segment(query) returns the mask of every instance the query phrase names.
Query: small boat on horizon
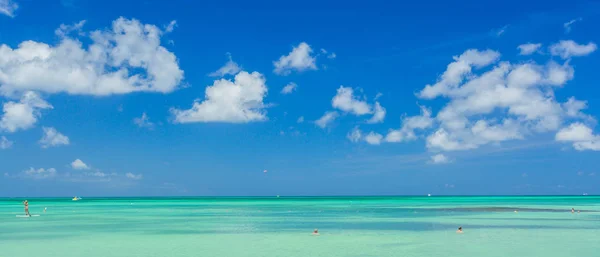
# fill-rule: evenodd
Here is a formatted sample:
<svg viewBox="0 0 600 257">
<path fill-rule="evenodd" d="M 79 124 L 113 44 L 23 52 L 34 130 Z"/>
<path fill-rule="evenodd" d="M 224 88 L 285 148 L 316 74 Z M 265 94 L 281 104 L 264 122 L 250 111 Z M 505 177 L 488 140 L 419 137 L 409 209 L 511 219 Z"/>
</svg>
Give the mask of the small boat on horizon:
<svg viewBox="0 0 600 257">
<path fill-rule="evenodd" d="M 72 201 L 77 201 L 82 199 L 80 198 L 76 196 L 76 197 L 73 198 Z"/>
</svg>

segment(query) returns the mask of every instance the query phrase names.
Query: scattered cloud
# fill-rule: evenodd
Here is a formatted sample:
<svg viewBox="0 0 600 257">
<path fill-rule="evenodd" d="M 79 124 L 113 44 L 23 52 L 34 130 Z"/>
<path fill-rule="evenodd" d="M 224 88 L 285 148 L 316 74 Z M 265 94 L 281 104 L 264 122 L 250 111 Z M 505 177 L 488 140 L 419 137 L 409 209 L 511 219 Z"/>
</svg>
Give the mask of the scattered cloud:
<svg viewBox="0 0 600 257">
<path fill-rule="evenodd" d="M 172 32 L 177 25 L 177 24 L 176 20 L 174 20 L 170 22 L 165 28 L 165 32 L 168 33 Z"/>
<path fill-rule="evenodd" d="M 323 128 L 323 129 L 330 125 L 339 115 L 339 113 L 335 111 L 327 111 L 329 112 L 325 112 L 325 113 L 322 117 L 315 121 L 315 124 L 321 128 Z"/>
<path fill-rule="evenodd" d="M 18 8 L 19 7 L 18 4 L 11 0 L 0 0 L 0 14 L 3 14 L 10 17 L 14 17 L 15 14 L 14 13 Z"/>
<path fill-rule="evenodd" d="M 385 141 L 394 143 L 414 140 L 418 138 L 417 137 L 414 131 L 417 129 L 421 129 L 421 130 L 429 128 L 434 124 L 434 120 L 431 116 L 431 110 L 421 105 L 421 114 L 417 116 L 406 117 L 402 119 L 402 128 L 395 130 L 393 129 L 389 130 L 385 138 Z"/>
<path fill-rule="evenodd" d="M 3 137 L 0 137 L 0 149 L 8 149 L 12 147 L 13 143 L 13 142 L 8 140 L 5 136 L 1 136 Z"/>
<path fill-rule="evenodd" d="M 355 143 L 360 141 L 363 138 L 362 133 L 358 126 L 355 126 L 347 135 L 347 137 L 350 141 Z"/>
<path fill-rule="evenodd" d="M 519 44 L 518 48 L 520 51 L 519 55 L 530 55 L 534 53 L 538 52 L 542 45 L 541 43 L 528 43 L 520 45 Z"/>
<path fill-rule="evenodd" d="M 332 100 L 332 106 L 337 109 L 357 115 L 363 115 L 372 113 L 372 109 L 370 105 L 365 101 L 359 100 L 355 95 L 354 97 L 354 92 L 352 88 L 340 86 L 338 90 L 337 88 L 337 93 Z"/>
<path fill-rule="evenodd" d="M 451 161 L 443 154 L 438 154 L 431 156 L 431 163 L 436 164 L 443 164 L 448 163 Z"/>
<path fill-rule="evenodd" d="M 246 123 L 267 120 L 264 101 L 263 100 L 267 93 L 266 81 L 263 75 L 257 72 L 250 73 L 243 71 L 236 75 L 233 81 L 225 79 L 215 80 L 212 86 L 208 86 L 205 91 L 205 97 L 204 101 L 195 100 L 191 108 L 186 110 L 180 110 L 175 108 L 171 108 L 171 112 L 175 118 L 174 123 L 214 122 L 235 123 Z"/>
<path fill-rule="evenodd" d="M 42 138 L 39 140 L 39 144 L 40 144 L 42 148 L 46 148 L 59 146 L 64 145 L 69 145 L 70 141 L 68 137 L 62 134 L 52 127 L 43 127 L 44 134 Z"/>
<path fill-rule="evenodd" d="M 324 49 L 321 49 L 321 53 L 322 53 L 329 59 L 334 59 L 338 56 L 333 52 L 332 52 L 328 54 L 328 51 Z"/>
<path fill-rule="evenodd" d="M 133 119 L 134 125 L 135 123 L 138 127 L 145 128 L 153 128 L 154 124 L 155 123 L 150 122 L 149 118 L 145 112 L 144 112 L 141 117 L 135 118 Z"/>
<path fill-rule="evenodd" d="M 140 180 L 144 177 L 142 176 L 144 175 L 140 174 L 126 173 L 125 176 L 130 179 L 136 180 Z"/>
<path fill-rule="evenodd" d="M 383 139 L 383 135 L 373 132 L 371 132 L 364 137 L 366 138 L 364 138 L 367 143 L 373 145 L 380 145 Z"/>
<path fill-rule="evenodd" d="M 576 150 L 580 151 L 589 150 L 596 151 L 600 151 L 600 135 L 594 135 L 592 129 L 584 124 L 580 122 L 576 122 L 569 125 L 569 126 L 558 131 L 555 136 L 555 140 L 561 142 L 571 142 Z"/>
<path fill-rule="evenodd" d="M 560 103 L 555 99 L 553 89 L 564 85 L 573 78 L 574 68 L 567 62 L 560 64 L 550 61 L 542 65 L 532 62 L 513 64 L 506 62 L 501 62 L 489 70 L 476 75 L 472 68 L 480 68 L 498 61 L 500 53 L 489 50 L 483 51 L 472 49 L 466 51 L 451 63 L 436 84 L 426 86 L 417 96 L 427 99 L 442 97 L 449 99 L 447 103 L 435 116 L 435 131 L 427 137 L 427 147 L 431 150 L 453 151 L 458 150 L 474 149 L 486 144 L 521 139 L 531 134 L 558 130 L 565 120 L 586 116 L 580 111 L 587 106 L 585 102 L 572 99 L 565 103 Z"/>
<path fill-rule="evenodd" d="M 489 50 L 480 51 L 475 49 L 471 49 L 464 52 L 462 55 L 453 57 L 454 61 L 448 65 L 446 71 L 441 75 L 441 79 L 433 85 L 426 85 L 424 89 L 419 92 L 418 97 L 426 99 L 432 99 L 439 96 L 448 95 L 451 91 L 456 90 L 460 83 L 465 79 L 466 75 L 470 74 L 473 68 L 482 68 L 495 62 L 500 58 L 500 53 L 495 51 Z"/>
<path fill-rule="evenodd" d="M 316 57 L 312 56 L 313 51 L 310 46 L 306 42 L 302 42 L 291 51 L 288 55 L 284 55 L 279 58 L 279 60 L 273 62 L 275 67 L 274 72 L 280 75 L 287 75 L 294 71 L 301 72 L 307 70 L 317 70 L 316 61 Z"/>
<path fill-rule="evenodd" d="M 563 24 L 565 32 L 566 33 L 570 33 L 572 29 L 573 24 L 577 22 L 582 21 L 582 19 L 580 16 L 579 18 L 571 20 L 570 21 Z"/>
<path fill-rule="evenodd" d="M 303 123 L 304 121 L 304 116 L 300 116 L 297 120 L 297 123 Z"/>
<path fill-rule="evenodd" d="M 33 179 L 46 179 L 56 177 L 57 173 L 56 169 L 52 168 L 45 169 L 43 168 L 36 169 L 32 167 L 30 167 L 30 168 L 21 172 L 17 177 Z"/>
<path fill-rule="evenodd" d="M 84 36 L 84 34 L 82 31 L 82 29 L 86 22 L 86 20 L 80 20 L 82 21 L 76 23 L 72 25 L 68 25 L 62 24 L 55 30 L 55 33 L 58 37 L 63 38 L 67 36 L 73 32 L 77 32 L 78 37 L 79 36 Z"/>
<path fill-rule="evenodd" d="M 81 160 L 79 159 L 77 159 L 71 163 L 71 168 L 77 170 L 87 170 L 91 168 Z"/>
<path fill-rule="evenodd" d="M 293 82 L 291 82 L 285 86 L 281 91 L 281 94 L 290 94 L 296 90 L 297 88 L 297 84 Z"/>
<path fill-rule="evenodd" d="M 223 77 L 227 75 L 235 75 L 239 73 L 242 69 L 241 68 L 237 63 L 233 61 L 230 53 L 226 53 L 228 60 L 225 65 L 220 68 L 216 71 L 209 74 L 209 76 L 214 77 Z"/>
<path fill-rule="evenodd" d="M 506 31 L 508 27 L 508 25 L 506 25 L 501 28 L 497 30 L 496 30 L 494 34 L 498 37 L 502 36 Z"/>
<path fill-rule="evenodd" d="M 107 30 L 98 30 L 88 33 L 91 43 L 85 48 L 79 39 L 65 35 L 56 46 L 30 40 L 21 42 L 15 50 L 7 45 L 0 45 L 0 94 L 11 95 L 21 92 L 32 91 L 38 91 L 46 93 L 65 93 L 75 95 L 90 95 L 103 96 L 115 94 L 125 94 L 135 92 L 149 92 L 168 93 L 174 91 L 178 86 L 183 78 L 183 72 L 179 67 L 176 56 L 161 45 L 161 36 L 164 32 L 155 26 L 141 23 L 134 19 L 119 18 L 112 23 L 112 28 Z"/>
<path fill-rule="evenodd" d="M 596 43 L 590 42 L 587 44 L 579 44 L 571 40 L 562 40 L 557 43 L 550 46 L 550 53 L 555 56 L 559 56 L 563 59 L 568 59 L 572 57 L 585 56 L 590 54 L 595 51 L 596 51 L 597 47 Z"/>
<path fill-rule="evenodd" d="M 374 114 L 371 119 L 370 119 L 366 122 L 372 124 L 376 123 L 380 123 L 384 121 L 386 113 L 386 109 L 385 108 L 381 106 L 379 102 L 376 102 L 375 105 L 374 110 Z"/>
<path fill-rule="evenodd" d="M 53 109 L 52 105 L 43 100 L 37 93 L 29 91 L 24 93 L 19 102 L 10 101 L 3 104 L 3 110 L 4 114 L 0 120 L 0 129 L 10 132 L 15 132 L 18 130 L 25 130 L 34 126 L 37 121 L 41 116 L 41 110 L 46 109 Z M 0 69 L 0 75 L 3 73 Z"/>
</svg>

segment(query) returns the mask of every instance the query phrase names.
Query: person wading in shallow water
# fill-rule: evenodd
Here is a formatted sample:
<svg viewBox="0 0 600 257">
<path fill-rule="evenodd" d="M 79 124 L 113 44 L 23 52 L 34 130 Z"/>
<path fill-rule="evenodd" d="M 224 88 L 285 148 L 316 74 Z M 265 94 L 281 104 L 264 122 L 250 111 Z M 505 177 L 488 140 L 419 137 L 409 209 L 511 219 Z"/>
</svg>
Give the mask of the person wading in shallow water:
<svg viewBox="0 0 600 257">
<path fill-rule="evenodd" d="M 458 233 L 462 234 L 463 232 L 462 227 L 459 227 L 457 231 L 455 232 Z"/>
</svg>

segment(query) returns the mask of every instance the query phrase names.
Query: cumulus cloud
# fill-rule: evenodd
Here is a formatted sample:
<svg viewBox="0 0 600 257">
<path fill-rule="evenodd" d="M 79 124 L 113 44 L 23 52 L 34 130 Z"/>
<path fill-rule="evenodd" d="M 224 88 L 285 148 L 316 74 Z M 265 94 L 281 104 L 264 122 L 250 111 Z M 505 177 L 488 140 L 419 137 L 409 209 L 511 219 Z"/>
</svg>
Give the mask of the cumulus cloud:
<svg viewBox="0 0 600 257">
<path fill-rule="evenodd" d="M 581 151 L 587 150 L 600 151 L 600 135 L 594 135 L 592 129 L 584 124 L 579 122 L 575 122 L 557 132 L 555 136 L 556 141 L 565 142 L 571 142 L 576 150 Z"/>
<path fill-rule="evenodd" d="M 291 82 L 285 86 L 281 91 L 281 94 L 290 94 L 296 90 L 297 88 L 297 84 L 293 82 Z"/>
<path fill-rule="evenodd" d="M 149 119 L 149 118 L 145 112 L 144 112 L 141 117 L 135 118 L 133 119 L 134 125 L 135 123 L 138 127 L 147 128 L 151 128 L 155 125 Z"/>
<path fill-rule="evenodd" d="M 383 135 L 374 132 L 370 132 L 370 133 L 366 135 L 364 139 L 368 144 L 375 145 L 380 145 L 383 139 Z"/>
<path fill-rule="evenodd" d="M 559 56 L 563 59 L 568 59 L 572 57 L 585 56 L 590 54 L 595 51 L 596 51 L 597 47 L 596 43 L 590 42 L 587 44 L 579 44 L 571 40 L 562 40 L 557 43 L 550 46 L 550 53 L 555 56 Z"/>
<path fill-rule="evenodd" d="M 588 117 L 580 111 L 587 107 L 585 102 L 572 98 L 562 104 L 554 98 L 554 88 L 564 86 L 574 76 L 574 68 L 567 63 L 561 64 L 551 61 L 545 64 L 530 62 L 515 64 L 501 62 L 489 70 L 477 74 L 473 73 L 470 66 L 474 59 L 480 66 L 497 61 L 498 53 L 475 50 L 468 50 L 459 57 L 455 57 L 442 76 L 441 80 L 433 86 L 427 84 L 418 96 L 425 98 L 445 97 L 449 100 L 435 116 L 435 124 L 439 126 L 427 138 L 427 148 L 434 150 L 452 151 L 478 148 L 482 145 L 512 140 L 523 139 L 526 135 L 558 130 L 565 120 Z M 463 65 L 463 69 L 457 69 L 457 65 Z"/>
<path fill-rule="evenodd" d="M 431 110 L 421 105 L 421 114 L 417 116 L 405 117 L 402 121 L 402 127 L 396 130 L 392 129 L 388 131 L 388 133 L 385 138 L 385 142 L 401 142 L 413 140 L 417 138 L 414 131 L 417 129 L 423 130 L 429 128 L 434 124 L 434 120 L 431 116 Z"/>
<path fill-rule="evenodd" d="M 10 17 L 14 17 L 14 13 L 18 8 L 19 7 L 18 4 L 11 0 L 0 0 L 0 14 L 3 14 Z"/>
<path fill-rule="evenodd" d="M 473 68 L 481 68 L 489 65 L 497 61 L 500 57 L 500 53 L 495 51 L 489 50 L 480 51 L 475 49 L 471 49 L 464 52 L 462 55 L 453 57 L 454 61 L 448 65 L 446 70 L 436 84 L 430 85 L 426 85 L 424 89 L 419 92 L 419 97 L 427 99 L 432 99 L 442 95 L 446 95 L 450 92 L 455 90 L 468 74 L 470 74 Z"/>
<path fill-rule="evenodd" d="M 0 138 L 0 149 L 8 149 L 12 147 L 13 143 L 13 142 L 9 140 L 4 136 L 3 136 L 1 137 Z"/>
<path fill-rule="evenodd" d="M 196 100 L 190 109 L 182 110 L 171 107 L 171 112 L 174 116 L 174 123 L 214 122 L 237 123 L 243 123 L 261 121 L 267 120 L 264 101 L 263 100 L 267 93 L 266 81 L 263 75 L 257 72 L 250 73 L 243 71 L 235 75 L 234 80 L 221 79 L 214 81 L 213 85 L 206 88 L 205 93 L 205 99 L 202 101 Z"/>
<path fill-rule="evenodd" d="M 42 148 L 46 148 L 59 146 L 64 145 L 69 145 L 70 141 L 68 137 L 62 134 L 52 127 L 43 127 L 43 133 L 44 131 L 43 137 L 39 140 L 39 144 L 40 144 Z"/>
<path fill-rule="evenodd" d="M 381 106 L 379 102 L 376 102 L 375 105 L 374 109 L 374 113 L 372 117 L 366 122 L 369 123 L 373 124 L 376 123 L 380 123 L 384 121 L 386 113 L 386 109 L 385 108 Z"/>
<path fill-rule="evenodd" d="M 71 168 L 75 169 L 76 170 L 87 170 L 91 168 L 81 160 L 79 159 L 77 159 L 71 163 Z"/>
<path fill-rule="evenodd" d="M 328 54 L 328 51 L 324 49 L 321 49 L 321 52 L 329 59 L 334 59 L 338 56 L 333 52 L 332 52 Z"/>
<path fill-rule="evenodd" d="M 530 55 L 536 52 L 538 52 L 542 45 L 541 43 L 528 43 L 520 45 L 519 44 L 518 48 L 520 51 L 520 55 Z"/>
<path fill-rule="evenodd" d="M 216 71 L 209 74 L 209 76 L 214 77 L 222 77 L 228 75 L 235 75 L 241 71 L 241 67 L 235 62 L 233 61 L 230 53 L 227 53 L 228 60 L 225 65 L 220 68 Z"/>
<path fill-rule="evenodd" d="M 161 45 L 161 36 L 164 32 L 154 25 L 144 24 L 134 19 L 119 18 L 113 22 L 111 29 L 91 31 L 87 40 L 90 44 L 85 44 L 78 39 L 65 35 L 57 45 L 51 45 L 41 42 L 29 40 L 21 42 L 15 50 L 4 44 L 0 46 L 0 94 L 9 95 L 30 90 L 48 93 L 66 93 L 76 95 L 92 95 L 103 96 L 115 94 L 123 94 L 135 92 L 148 92 L 169 93 L 176 89 L 183 78 L 183 72 L 179 67 L 176 56 Z"/>
<path fill-rule="evenodd" d="M 300 72 L 307 70 L 317 70 L 316 62 L 316 58 L 312 55 L 313 51 L 307 43 L 303 42 L 297 46 L 293 48 L 291 52 L 287 55 L 281 56 L 278 60 L 273 62 L 275 67 L 274 72 L 280 75 L 286 75 L 290 74 L 293 70 Z"/>
<path fill-rule="evenodd" d="M 443 154 L 438 154 L 431 156 L 431 163 L 436 164 L 441 164 L 448 163 L 451 161 Z"/>
<path fill-rule="evenodd" d="M 365 101 L 363 101 L 354 96 L 354 92 L 352 88 L 340 86 L 338 90 L 337 88 L 337 93 L 332 100 L 332 106 L 337 109 L 357 115 L 363 115 L 372 113 L 372 107 Z"/>
<path fill-rule="evenodd" d="M 130 179 L 136 180 L 140 180 L 144 177 L 142 176 L 144 175 L 140 174 L 126 173 L 125 176 Z"/>
<path fill-rule="evenodd" d="M 303 123 L 304 121 L 304 116 L 300 116 L 297 120 L 297 123 Z"/>
<path fill-rule="evenodd" d="M 53 107 L 45 101 L 35 92 L 27 91 L 29 92 L 24 93 L 19 102 L 9 101 L 3 105 L 3 114 L 0 120 L 0 129 L 10 132 L 14 132 L 18 130 L 25 130 L 33 127 L 41 116 L 41 110 L 46 109 L 52 109 Z M 0 73 L 0 81 L 2 77 Z"/>
<path fill-rule="evenodd" d="M 329 112 L 325 112 L 325 113 L 322 117 L 315 121 L 315 124 L 321 128 L 325 128 L 331 124 L 339 115 L 339 113 L 335 111 L 327 111 Z"/>
<path fill-rule="evenodd" d="M 582 20 L 581 16 L 580 18 L 574 19 L 567 22 L 563 24 L 565 32 L 565 33 L 569 33 L 572 29 L 573 24 L 579 21 L 583 21 Z"/>
</svg>

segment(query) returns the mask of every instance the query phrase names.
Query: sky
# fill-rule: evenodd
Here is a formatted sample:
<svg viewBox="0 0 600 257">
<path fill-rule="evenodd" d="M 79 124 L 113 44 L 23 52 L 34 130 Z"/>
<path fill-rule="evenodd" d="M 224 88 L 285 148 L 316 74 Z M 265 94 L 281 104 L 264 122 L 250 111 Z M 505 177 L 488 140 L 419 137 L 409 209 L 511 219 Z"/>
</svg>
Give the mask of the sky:
<svg viewBox="0 0 600 257">
<path fill-rule="evenodd" d="M 161 1 L 0 0 L 0 196 L 217 196 L 368 195 L 562 195 L 600 194 L 600 130 L 596 127 L 600 112 L 599 42 L 600 4 L 589 1 L 462 1 L 458 3 L 436 0 L 414 1 L 238 1 L 216 2 L 173 0 Z"/>
</svg>

